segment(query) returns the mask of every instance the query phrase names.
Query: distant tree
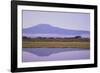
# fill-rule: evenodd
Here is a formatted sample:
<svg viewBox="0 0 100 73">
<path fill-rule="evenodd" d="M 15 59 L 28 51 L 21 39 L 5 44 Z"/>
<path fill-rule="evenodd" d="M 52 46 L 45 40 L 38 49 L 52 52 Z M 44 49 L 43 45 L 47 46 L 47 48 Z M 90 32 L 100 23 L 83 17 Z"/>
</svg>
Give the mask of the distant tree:
<svg viewBox="0 0 100 73">
<path fill-rule="evenodd" d="M 42 39 L 42 37 L 37 37 L 38 39 Z"/>
<path fill-rule="evenodd" d="M 53 37 L 49 37 L 49 39 L 55 39 Z"/>
<path fill-rule="evenodd" d="M 56 39 L 64 39 L 64 37 L 56 37 Z"/>
<path fill-rule="evenodd" d="M 24 36 L 21 38 L 25 39 L 29 39 L 29 37 Z"/>
<path fill-rule="evenodd" d="M 76 36 L 73 38 L 83 38 L 80 36 Z"/>
<path fill-rule="evenodd" d="M 48 39 L 45 37 L 40 37 L 43 39 Z"/>
</svg>

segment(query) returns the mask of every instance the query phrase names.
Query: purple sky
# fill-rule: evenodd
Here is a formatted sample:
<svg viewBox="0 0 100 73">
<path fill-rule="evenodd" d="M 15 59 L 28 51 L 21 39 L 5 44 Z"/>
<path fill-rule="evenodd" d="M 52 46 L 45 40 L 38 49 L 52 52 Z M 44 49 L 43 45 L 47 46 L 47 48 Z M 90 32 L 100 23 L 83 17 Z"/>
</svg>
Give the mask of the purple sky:
<svg viewBox="0 0 100 73">
<path fill-rule="evenodd" d="M 30 10 L 32 11 L 23 10 L 22 16 L 23 14 L 23 28 L 26 28 L 34 26 L 40 24 L 50 24 L 50 25 L 66 29 L 79 30 L 85 30 L 89 31 L 90 29 L 90 14 L 88 13 L 75 13 L 69 12 L 71 13 L 65 12 L 53 12 L 39 11 L 34 11 Z"/>
</svg>

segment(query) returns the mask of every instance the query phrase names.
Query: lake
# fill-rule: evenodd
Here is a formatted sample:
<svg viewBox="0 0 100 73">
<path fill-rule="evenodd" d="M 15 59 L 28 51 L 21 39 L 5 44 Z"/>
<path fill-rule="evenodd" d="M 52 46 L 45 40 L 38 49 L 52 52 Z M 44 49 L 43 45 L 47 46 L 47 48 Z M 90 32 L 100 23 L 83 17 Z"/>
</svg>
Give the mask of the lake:
<svg viewBox="0 0 100 73">
<path fill-rule="evenodd" d="M 86 48 L 23 48 L 22 51 L 22 61 L 25 62 L 29 62 L 44 61 L 50 61 L 65 60 L 73 60 L 86 59 L 90 59 L 90 50 Z"/>
</svg>

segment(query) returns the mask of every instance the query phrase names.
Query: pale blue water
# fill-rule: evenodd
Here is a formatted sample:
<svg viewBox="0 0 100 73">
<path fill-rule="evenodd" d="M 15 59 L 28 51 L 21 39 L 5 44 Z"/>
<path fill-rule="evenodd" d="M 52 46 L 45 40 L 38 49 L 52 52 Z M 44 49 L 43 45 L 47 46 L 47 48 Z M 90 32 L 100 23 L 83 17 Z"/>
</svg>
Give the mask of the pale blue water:
<svg viewBox="0 0 100 73">
<path fill-rule="evenodd" d="M 39 56 L 47 56 L 51 54 L 63 52 L 74 51 L 80 51 L 84 50 L 88 50 L 90 49 L 78 48 L 23 48 L 23 51 L 29 52 Z"/>
</svg>

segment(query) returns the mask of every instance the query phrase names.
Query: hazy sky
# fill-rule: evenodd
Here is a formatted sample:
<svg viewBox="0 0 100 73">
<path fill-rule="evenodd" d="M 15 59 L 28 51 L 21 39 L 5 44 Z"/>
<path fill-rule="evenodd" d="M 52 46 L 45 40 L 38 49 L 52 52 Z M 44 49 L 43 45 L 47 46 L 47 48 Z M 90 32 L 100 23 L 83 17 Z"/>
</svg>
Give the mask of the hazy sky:
<svg viewBox="0 0 100 73">
<path fill-rule="evenodd" d="M 70 13 L 66 12 L 53 12 L 39 11 L 31 11 L 23 10 L 22 14 L 23 18 L 23 28 L 26 28 L 34 26 L 40 24 L 50 24 L 50 25 L 66 29 L 79 30 L 86 30 L 87 31 L 88 30 L 89 32 L 90 28 L 90 14 L 88 13 L 74 13 L 68 12 Z"/>
</svg>

